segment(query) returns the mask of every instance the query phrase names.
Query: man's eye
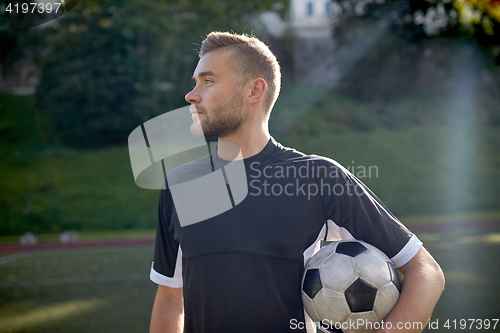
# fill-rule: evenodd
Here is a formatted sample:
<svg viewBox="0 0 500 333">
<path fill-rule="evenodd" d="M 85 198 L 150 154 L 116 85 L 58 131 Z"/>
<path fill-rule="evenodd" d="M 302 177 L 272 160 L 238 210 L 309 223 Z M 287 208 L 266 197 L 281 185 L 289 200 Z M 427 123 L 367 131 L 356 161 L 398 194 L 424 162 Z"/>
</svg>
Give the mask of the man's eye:
<svg viewBox="0 0 500 333">
<path fill-rule="evenodd" d="M 206 79 L 205 82 L 207 84 L 214 82 L 213 81 L 209 79 Z"/>
</svg>

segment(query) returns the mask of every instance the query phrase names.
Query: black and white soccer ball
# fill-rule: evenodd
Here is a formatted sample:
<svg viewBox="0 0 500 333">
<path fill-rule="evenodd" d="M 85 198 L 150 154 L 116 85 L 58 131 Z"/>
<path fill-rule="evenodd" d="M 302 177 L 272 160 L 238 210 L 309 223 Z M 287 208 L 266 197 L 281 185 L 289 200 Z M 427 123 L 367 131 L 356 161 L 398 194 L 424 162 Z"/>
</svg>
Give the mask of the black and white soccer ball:
<svg viewBox="0 0 500 333">
<path fill-rule="evenodd" d="M 313 255 L 306 265 L 302 282 L 302 298 L 305 309 L 313 321 L 322 324 L 319 328 L 326 332 L 374 332 L 380 328 L 381 321 L 386 318 L 395 305 L 399 297 L 401 289 L 401 280 L 392 262 L 382 251 L 371 245 L 361 241 L 350 240 L 335 242 L 329 244 Z"/>
</svg>

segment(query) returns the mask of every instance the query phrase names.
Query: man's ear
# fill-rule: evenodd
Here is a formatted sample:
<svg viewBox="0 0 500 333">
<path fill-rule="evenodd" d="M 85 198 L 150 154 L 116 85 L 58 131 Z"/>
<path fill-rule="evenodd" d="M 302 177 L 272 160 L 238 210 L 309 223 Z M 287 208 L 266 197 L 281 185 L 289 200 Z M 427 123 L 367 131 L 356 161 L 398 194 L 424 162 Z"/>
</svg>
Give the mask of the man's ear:
<svg viewBox="0 0 500 333">
<path fill-rule="evenodd" d="M 257 103 L 263 99 L 265 95 L 265 93 L 267 89 L 267 84 L 265 80 L 261 78 L 257 78 L 249 81 L 248 86 L 249 90 L 249 94 L 247 96 L 248 103 L 251 104 Z"/>
</svg>

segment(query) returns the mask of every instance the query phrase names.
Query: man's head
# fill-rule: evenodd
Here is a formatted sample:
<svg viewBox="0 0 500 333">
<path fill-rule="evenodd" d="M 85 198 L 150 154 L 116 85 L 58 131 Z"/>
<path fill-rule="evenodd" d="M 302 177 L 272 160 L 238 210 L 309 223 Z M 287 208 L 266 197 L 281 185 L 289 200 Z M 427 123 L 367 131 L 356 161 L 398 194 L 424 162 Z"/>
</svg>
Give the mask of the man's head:
<svg viewBox="0 0 500 333">
<path fill-rule="evenodd" d="M 246 128 L 267 122 L 271 108 L 278 96 L 280 85 L 280 75 L 279 66 L 274 56 L 262 42 L 255 38 L 247 36 L 227 33 L 213 32 L 207 36 L 200 49 L 200 59 L 194 73 L 193 78 L 196 84 L 192 91 L 186 95 L 186 101 L 192 104 L 191 111 L 195 122 L 191 129 L 195 135 L 226 137 L 238 131 L 241 127 Z"/>
<path fill-rule="evenodd" d="M 280 67 L 275 56 L 263 42 L 254 37 L 243 34 L 243 35 L 226 32 L 211 32 L 202 43 L 199 53 L 200 58 L 210 52 L 217 50 L 229 50 L 233 51 L 228 64 L 236 73 L 241 87 L 251 79 L 259 78 L 263 78 L 267 85 L 264 106 L 269 113 L 277 98 L 280 90 L 281 78 Z"/>
</svg>

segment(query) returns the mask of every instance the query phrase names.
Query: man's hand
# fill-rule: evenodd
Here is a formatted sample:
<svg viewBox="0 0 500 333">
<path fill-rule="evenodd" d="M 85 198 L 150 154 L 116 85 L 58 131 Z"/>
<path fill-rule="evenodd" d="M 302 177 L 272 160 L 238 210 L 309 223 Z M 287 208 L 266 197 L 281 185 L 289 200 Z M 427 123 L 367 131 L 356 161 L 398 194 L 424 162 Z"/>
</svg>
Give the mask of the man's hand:
<svg viewBox="0 0 500 333">
<path fill-rule="evenodd" d="M 384 328 L 377 331 L 377 333 L 396 332 L 420 332 L 425 328 L 435 306 L 444 288 L 445 279 L 442 270 L 430 254 L 422 247 L 416 255 L 408 263 L 397 269 L 403 276 L 403 285 L 400 297 L 396 305 L 384 322 Z M 392 329 L 386 329 L 389 321 L 392 325 Z M 412 329 L 404 329 L 406 323 L 408 328 L 411 323 Z"/>
<path fill-rule="evenodd" d="M 153 308 L 150 326 L 150 333 L 182 333 L 183 331 L 184 318 L 183 297 L 183 288 L 172 288 L 160 285 L 159 284 Z"/>
</svg>

